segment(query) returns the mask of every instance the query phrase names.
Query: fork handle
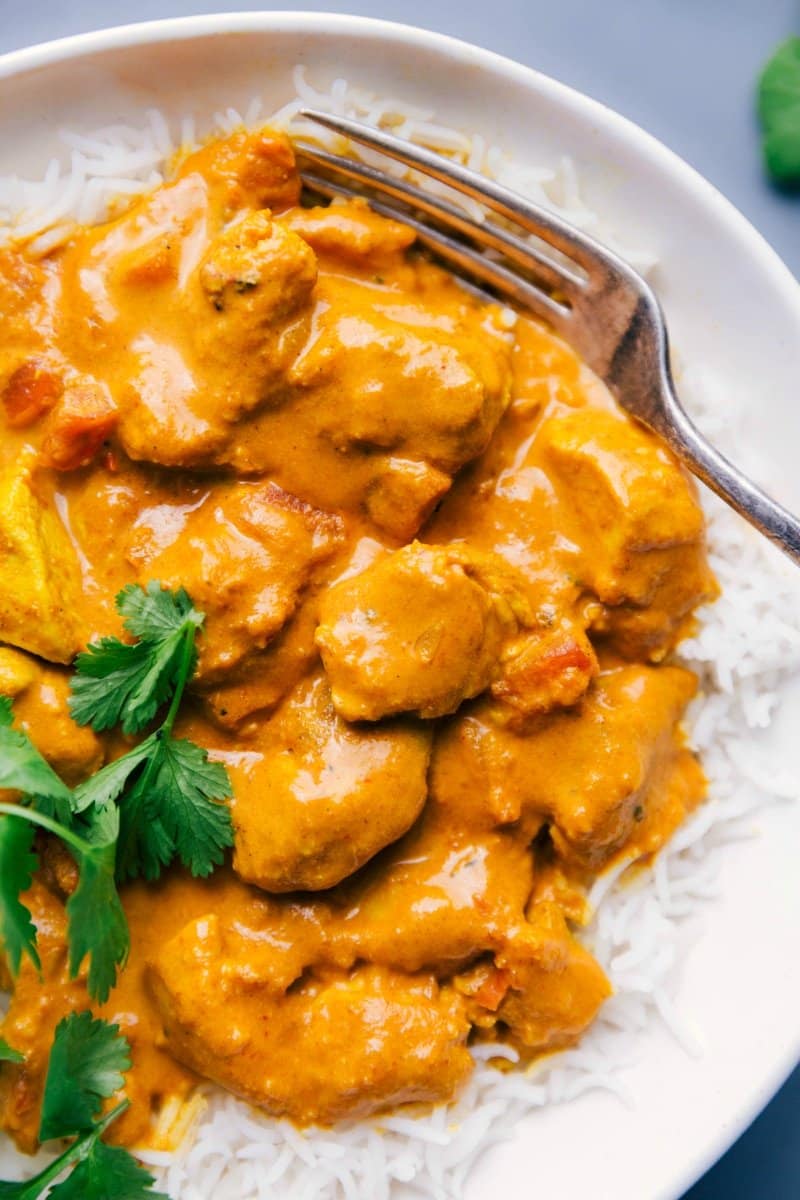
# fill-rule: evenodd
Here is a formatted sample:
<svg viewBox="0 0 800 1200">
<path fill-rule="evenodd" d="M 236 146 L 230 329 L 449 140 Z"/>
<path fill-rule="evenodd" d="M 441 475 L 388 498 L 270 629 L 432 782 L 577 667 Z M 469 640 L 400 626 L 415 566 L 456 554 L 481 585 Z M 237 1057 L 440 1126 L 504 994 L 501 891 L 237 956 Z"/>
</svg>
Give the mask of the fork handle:
<svg viewBox="0 0 800 1200">
<path fill-rule="evenodd" d="M 687 468 L 737 512 L 771 541 L 800 567 L 800 520 L 768 495 L 710 444 L 694 425 L 670 386 L 669 392 L 668 413 L 650 411 L 647 421 L 670 447 Z"/>
</svg>

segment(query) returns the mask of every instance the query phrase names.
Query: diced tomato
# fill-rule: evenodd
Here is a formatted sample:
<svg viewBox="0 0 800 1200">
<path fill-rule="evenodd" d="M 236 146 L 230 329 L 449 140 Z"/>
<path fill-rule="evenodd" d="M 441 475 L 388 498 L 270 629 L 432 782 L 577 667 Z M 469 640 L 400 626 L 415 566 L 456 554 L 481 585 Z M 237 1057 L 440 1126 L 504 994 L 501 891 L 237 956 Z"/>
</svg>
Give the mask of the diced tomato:
<svg viewBox="0 0 800 1200">
<path fill-rule="evenodd" d="M 117 420 L 117 410 L 107 395 L 96 384 L 75 386 L 67 391 L 58 405 L 51 413 L 41 451 L 42 460 L 45 464 L 58 470 L 68 471 L 87 465 L 91 462 L 115 428 Z"/>
<path fill-rule="evenodd" d="M 7 423 L 13 428 L 23 428 L 28 427 L 50 410 L 63 394 L 63 384 L 59 376 L 48 369 L 36 359 L 31 359 L 20 366 L 11 376 L 2 392 L 2 401 Z"/>
<path fill-rule="evenodd" d="M 493 968 L 474 994 L 475 1001 L 483 1007 L 493 1012 L 496 1011 L 508 992 L 511 982 L 511 972 L 501 968 Z"/>
</svg>

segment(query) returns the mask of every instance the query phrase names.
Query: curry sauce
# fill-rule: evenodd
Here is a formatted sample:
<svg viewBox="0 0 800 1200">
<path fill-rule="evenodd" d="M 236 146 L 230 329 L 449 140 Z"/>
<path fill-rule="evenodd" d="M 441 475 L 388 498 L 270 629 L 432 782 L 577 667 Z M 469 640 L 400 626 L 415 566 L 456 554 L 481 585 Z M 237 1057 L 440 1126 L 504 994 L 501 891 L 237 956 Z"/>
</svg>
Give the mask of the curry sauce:
<svg viewBox="0 0 800 1200">
<path fill-rule="evenodd" d="M 629 418 L 569 348 L 540 323 L 476 296 L 418 250 L 410 230 L 354 201 L 304 205 L 290 142 L 268 130 L 236 133 L 185 158 L 170 181 L 108 223 L 82 230 L 42 260 L 10 247 L 0 252 L 0 693 L 14 697 L 16 720 L 68 784 L 80 782 L 130 743 L 74 725 L 67 706 L 70 661 L 95 637 L 122 633 L 113 597 L 130 582 L 183 586 L 207 618 L 195 677 L 177 726 L 229 769 L 235 843 L 230 863 L 205 880 L 173 868 L 162 880 L 122 886 L 132 955 L 101 1015 L 118 1023 L 132 1047 L 131 1108 L 112 1130 L 127 1145 L 157 1144 L 159 1119 L 207 1078 L 276 1115 L 325 1124 L 406 1103 L 448 1100 L 471 1070 L 472 1040 L 509 1041 L 528 1058 L 575 1042 L 612 990 L 601 968 L 574 934 L 587 917 L 584 889 L 612 860 L 653 854 L 705 793 L 705 778 L 680 729 L 697 680 L 671 659 L 698 606 L 717 594 L 705 557 L 703 516 L 692 485 L 666 448 Z M 56 1023 L 66 1012 L 90 1007 L 84 977 L 68 978 L 64 905 L 75 885 L 75 866 L 60 845 L 42 839 L 40 873 L 25 899 L 38 929 L 43 976 L 24 963 L 0 1030 L 26 1062 L 0 1065 L 0 1120 L 22 1150 L 34 1150 L 47 1059 Z"/>
</svg>

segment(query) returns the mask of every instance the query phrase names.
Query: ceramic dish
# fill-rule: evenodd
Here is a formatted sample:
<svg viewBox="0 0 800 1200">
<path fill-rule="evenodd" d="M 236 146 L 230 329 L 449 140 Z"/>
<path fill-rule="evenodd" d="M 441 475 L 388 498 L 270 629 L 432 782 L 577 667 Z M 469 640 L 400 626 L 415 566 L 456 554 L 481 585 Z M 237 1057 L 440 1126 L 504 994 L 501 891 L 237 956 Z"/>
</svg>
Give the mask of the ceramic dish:
<svg viewBox="0 0 800 1200">
<path fill-rule="evenodd" d="M 575 162 L 586 202 L 628 245 L 648 247 L 659 259 L 653 279 L 667 312 L 688 402 L 697 370 L 715 380 L 707 419 L 712 430 L 723 430 L 734 411 L 742 426 L 737 458 L 784 502 L 800 508 L 796 452 L 800 437 L 797 377 L 800 340 L 800 288 L 764 241 L 732 206 L 686 164 L 637 127 L 593 101 L 509 59 L 421 30 L 358 18 L 319 14 L 266 13 L 201 17 L 121 28 L 11 53 L 0 60 L 0 175 L 38 176 L 52 155 L 63 154 L 58 129 L 89 130 L 112 121 L 130 121 L 153 105 L 176 121 L 188 111 L 202 120 L 231 106 L 243 112 L 255 94 L 269 113 L 292 95 L 291 70 L 298 62 L 326 86 L 334 77 L 432 109 L 442 123 L 483 136 L 522 163 L 552 164 L 567 154 Z M 600 1091 L 537 1112 L 520 1123 L 511 1140 L 485 1155 L 465 1190 L 471 1200 L 501 1194 L 512 1200 L 536 1193 L 570 1200 L 589 1195 L 601 1200 L 674 1200 L 725 1150 L 772 1094 L 800 1057 L 800 957 L 797 952 L 800 878 L 795 859 L 800 837 L 800 806 L 787 804 L 758 809 L 758 837 L 725 847 L 717 893 L 686 926 L 686 948 L 674 997 L 675 1009 L 696 1029 L 702 1053 L 693 1058 L 655 1019 L 637 1039 L 636 1060 L 623 1075 L 633 1105 Z M 782 779 L 781 791 L 799 776 L 794 756 L 800 707 L 800 686 L 783 683 L 776 718 L 767 734 L 753 734 L 764 770 Z M 740 526 L 743 556 L 750 534 Z"/>
</svg>

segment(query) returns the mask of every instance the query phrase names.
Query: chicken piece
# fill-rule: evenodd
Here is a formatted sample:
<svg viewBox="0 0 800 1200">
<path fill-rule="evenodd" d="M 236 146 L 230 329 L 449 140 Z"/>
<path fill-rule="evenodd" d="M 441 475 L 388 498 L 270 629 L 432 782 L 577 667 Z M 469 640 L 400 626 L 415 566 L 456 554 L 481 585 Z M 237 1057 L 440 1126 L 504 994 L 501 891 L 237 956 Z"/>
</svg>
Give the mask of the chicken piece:
<svg viewBox="0 0 800 1200">
<path fill-rule="evenodd" d="M 43 465 L 62 471 L 72 471 L 89 464 L 112 435 L 116 427 L 118 416 L 117 410 L 106 389 L 95 383 L 88 382 L 68 387 L 53 408 L 44 425 L 41 458 Z"/>
<path fill-rule="evenodd" d="M 301 183 L 291 142 L 284 133 L 266 128 L 256 132 L 237 131 L 225 138 L 214 141 L 187 157 L 178 172 L 184 176 L 200 173 L 209 182 L 215 206 L 221 209 L 224 218 L 242 208 L 267 209 L 277 212 L 298 204 L 300 199 Z"/>
<path fill-rule="evenodd" d="M 304 682 L 265 727 L 241 763 L 231 762 L 230 771 L 233 788 L 232 816 L 235 830 L 234 870 L 244 879 L 270 892 L 326 889 L 354 872 L 380 850 L 404 834 L 419 815 L 427 794 L 426 775 L 432 736 L 426 728 L 398 720 L 367 729 L 348 726 L 334 711 L 325 677 L 317 674 Z"/>
<path fill-rule="evenodd" d="M 68 663 L 81 648 L 84 638 L 76 614 L 81 586 L 80 566 L 68 534 L 52 501 L 46 493 L 36 469 L 36 451 L 26 446 L 13 461 L 0 465 L 0 577 L 4 581 L 0 599 L 0 639 L 54 662 Z"/>
<path fill-rule="evenodd" d="M 120 440 L 131 457 L 178 467 L 212 461 L 232 434 L 232 427 L 245 414 L 265 404 L 283 400 L 287 374 L 305 337 L 316 273 L 316 259 L 305 241 L 272 221 L 267 212 L 244 213 L 214 238 L 177 299 L 172 290 L 161 301 L 175 309 L 186 345 L 182 353 L 162 343 L 161 337 L 140 332 L 131 348 L 138 353 L 140 367 L 127 388 L 119 425 Z"/>
<path fill-rule="evenodd" d="M 412 275 L 407 288 L 380 289 L 340 275 L 322 275 L 319 282 L 313 334 L 288 375 L 293 388 L 314 394 L 318 432 L 340 453 L 388 451 L 401 457 L 422 460 L 451 474 L 484 449 L 508 402 L 511 342 L 496 308 L 479 304 L 454 287 L 452 297 L 439 296 L 435 305 L 426 303 L 424 292 Z"/>
<path fill-rule="evenodd" d="M 523 821 L 532 836 L 546 819 L 557 850 L 565 860 L 596 871 L 626 844 L 651 809 L 661 808 L 667 777 L 677 770 L 689 780 L 687 806 L 696 803 L 704 793 L 704 783 L 686 757 L 675 728 L 696 688 L 696 678 L 683 668 L 630 665 L 602 672 L 576 708 L 547 715 L 524 737 L 496 724 L 486 703 L 451 725 L 436 746 L 431 772 L 431 794 L 437 804 L 451 813 L 451 819 L 478 829 Z"/>
<path fill-rule="evenodd" d="M 371 520 L 384 532 L 404 543 L 411 540 L 452 484 L 449 475 L 425 463 L 390 457 L 375 474 L 366 491 L 364 506 Z"/>
<path fill-rule="evenodd" d="M 17 650 L 0 646 L 0 694 L 13 698 L 14 726 L 27 734 L 53 768 L 69 786 L 74 786 L 95 772 L 104 762 L 103 744 L 90 728 L 77 725 L 71 716 L 68 705 L 70 693 L 69 676 L 63 671 L 45 664 Z"/>
<path fill-rule="evenodd" d="M 341 519 L 314 509 L 270 483 L 241 484 L 215 486 L 196 507 L 163 505 L 143 511 L 137 522 L 127 550 L 128 559 L 137 569 L 142 582 L 156 578 L 170 587 L 184 586 L 198 608 L 208 614 L 204 636 L 200 641 L 197 680 L 201 685 L 216 683 L 266 645 L 276 636 L 296 610 L 302 592 L 311 579 L 315 568 L 331 556 L 343 538 Z"/>
<path fill-rule="evenodd" d="M 155 961 L 150 975 L 172 1053 L 188 1066 L 276 1116 L 288 1116 L 300 1124 L 329 1124 L 341 1118 L 362 1118 L 381 1110 L 414 1101 L 433 1102 L 449 1098 L 473 1065 L 465 1044 L 469 1026 L 463 1014 L 463 1001 L 450 988 L 440 987 L 432 975 L 407 976 L 385 968 L 367 965 L 349 973 L 308 974 L 286 994 L 276 992 L 274 973 L 265 967 L 264 931 L 255 967 L 251 961 L 256 937 L 240 926 L 227 930 L 222 944 L 213 920 L 196 922 L 167 945 Z M 281 959 L 285 950 L 275 945 L 272 955 Z"/>
<path fill-rule="evenodd" d="M 429 807 L 422 821 L 402 841 L 376 861 L 375 867 L 340 890 L 340 924 L 333 943 L 340 956 L 347 950 L 352 957 L 393 966 L 412 972 L 425 968 L 449 974 L 488 950 L 498 950 L 504 946 L 511 931 L 524 920 L 524 909 L 533 884 L 533 860 L 523 840 L 505 832 L 474 833 L 461 830 Z"/>
<path fill-rule="evenodd" d="M 59 374 L 47 366 L 43 359 L 32 358 L 22 363 L 11 375 L 0 394 L 6 422 L 10 428 L 27 428 L 48 412 L 63 394 L 63 383 Z"/>
<path fill-rule="evenodd" d="M 583 548 L 582 575 L 585 585 L 608 606 L 626 606 L 619 614 L 610 612 L 601 628 L 613 634 L 615 646 L 628 656 L 663 657 L 685 631 L 687 616 L 700 604 L 715 597 L 718 591 L 705 559 L 703 515 L 692 486 L 667 449 L 645 430 L 616 414 L 584 409 L 546 422 L 540 433 L 540 447 L 557 487 L 569 498 L 574 540 Z"/>
<path fill-rule="evenodd" d="M 595 652 L 585 632 L 574 622 L 563 620 L 553 626 L 522 635 L 507 646 L 504 655 L 501 676 L 491 685 L 491 694 L 502 703 L 498 708 L 499 719 L 517 731 L 523 731 L 533 718 L 554 708 L 571 706 L 577 702 L 588 688 L 598 669 Z"/>
<path fill-rule="evenodd" d="M 594 958 L 571 934 L 558 905 L 543 901 L 531 906 L 528 921 L 516 934 L 506 950 L 496 955 L 494 968 L 480 967 L 456 982 L 459 991 L 471 998 L 470 1017 L 480 1026 L 489 1027 L 497 1021 L 503 1022 L 513 1038 L 528 1049 L 541 1053 L 573 1044 L 592 1022 L 602 1004 L 611 994 L 612 989 L 602 969 Z"/>
<path fill-rule="evenodd" d="M 632 665 L 602 673 L 573 716 L 570 710 L 527 739 L 525 759 L 531 771 L 530 795 L 547 797 L 553 841 L 562 857 L 597 870 L 637 834 L 639 822 L 662 807 L 665 780 L 677 770 L 689 779 L 692 791 L 691 808 L 705 795 L 705 780 L 682 745 L 677 725 L 696 690 L 697 680 L 693 673 L 677 667 L 650 668 Z"/>
<path fill-rule="evenodd" d="M 205 711 L 217 727 L 224 730 L 239 730 L 245 737 L 256 729 L 258 720 L 271 712 L 299 683 L 319 657 L 314 641 L 317 619 L 317 605 L 313 590 L 301 600 L 299 610 L 263 651 L 253 653 L 238 667 L 227 674 L 219 683 L 205 686 L 200 693 Z"/>
<path fill-rule="evenodd" d="M 316 258 L 305 242 L 271 219 L 266 212 L 248 213 L 224 229 L 212 242 L 199 267 L 198 278 L 205 301 L 217 314 L 212 321 L 202 312 L 195 333 L 195 345 L 202 366 L 218 371 L 232 371 L 237 378 L 236 392 L 231 389 L 231 404 L 222 414 L 230 421 L 267 400 L 276 378 L 280 383 L 292 360 L 292 339 L 287 336 L 287 322 L 307 307 L 317 278 Z M 237 377 L 241 374 L 252 381 L 252 393 L 243 394 Z"/>
<path fill-rule="evenodd" d="M 384 558 L 360 574 L 331 588 L 322 598 L 317 639 L 338 712 L 347 720 L 374 720 L 389 714 L 412 711 L 427 719 L 451 712 L 463 701 L 483 691 L 495 676 L 504 639 L 517 633 L 518 617 L 529 619 L 524 600 L 516 590 L 512 575 L 500 559 L 474 553 L 464 546 L 428 546 L 415 542 Z"/>
<path fill-rule="evenodd" d="M 282 218 L 281 222 L 308 243 L 318 255 L 335 260 L 341 260 L 349 265 L 369 267 L 373 270 L 396 264 L 397 259 L 415 242 L 416 234 L 409 226 L 381 216 L 371 210 L 364 200 L 336 200 L 327 207 L 297 208 Z"/>
</svg>

